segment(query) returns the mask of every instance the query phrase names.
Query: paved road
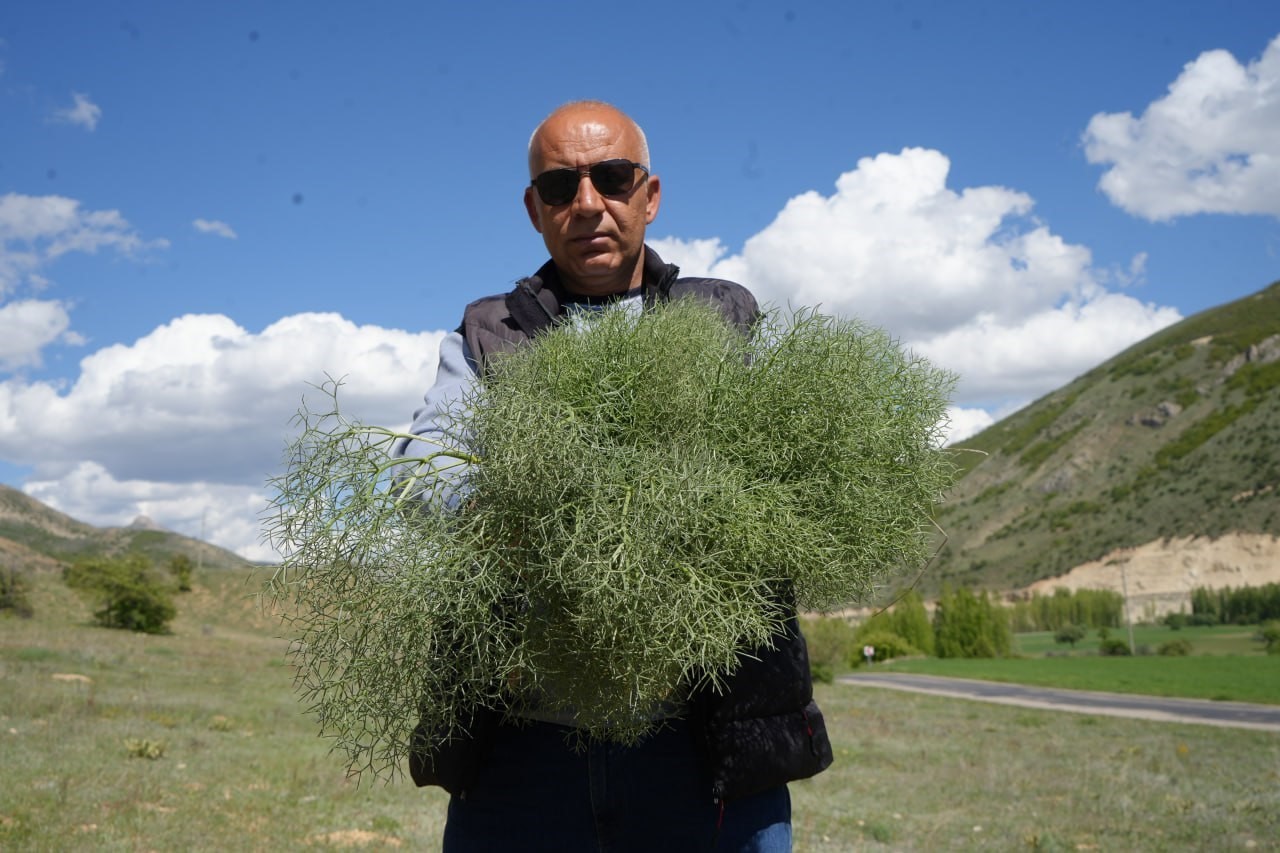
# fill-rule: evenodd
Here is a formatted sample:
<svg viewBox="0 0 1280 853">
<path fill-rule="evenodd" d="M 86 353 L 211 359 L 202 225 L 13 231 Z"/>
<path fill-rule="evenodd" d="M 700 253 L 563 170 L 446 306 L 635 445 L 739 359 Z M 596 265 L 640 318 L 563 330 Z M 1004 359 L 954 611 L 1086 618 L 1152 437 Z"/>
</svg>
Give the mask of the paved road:
<svg viewBox="0 0 1280 853">
<path fill-rule="evenodd" d="M 977 680 L 899 673 L 860 673 L 840 677 L 840 682 L 857 686 L 878 687 L 935 694 L 967 699 L 1081 713 L 1142 718 L 1172 722 L 1194 723 L 1280 732 L 1280 706 L 1121 694 L 1037 687 Z"/>
</svg>

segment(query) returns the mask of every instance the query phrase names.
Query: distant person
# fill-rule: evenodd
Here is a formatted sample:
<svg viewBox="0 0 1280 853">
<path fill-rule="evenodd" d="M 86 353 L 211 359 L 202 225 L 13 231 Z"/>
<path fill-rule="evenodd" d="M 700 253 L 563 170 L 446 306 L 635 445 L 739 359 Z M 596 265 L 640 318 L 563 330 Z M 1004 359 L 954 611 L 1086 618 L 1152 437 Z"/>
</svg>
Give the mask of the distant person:
<svg viewBox="0 0 1280 853">
<path fill-rule="evenodd" d="M 572 716 L 522 712 L 526 718 L 477 727 L 477 738 L 413 755 L 410 769 L 418 785 L 441 785 L 451 793 L 444 843 L 445 851 L 790 851 L 791 808 L 787 782 L 815 775 L 832 763 L 832 753 L 822 717 L 813 699 L 807 651 L 794 614 L 775 646 L 743 656 L 724 693 L 694 690 L 669 707 L 652 709 L 657 731 L 633 747 L 595 740 L 575 751 Z M 468 304 L 458 328 L 441 342 L 438 374 L 411 426 L 412 434 L 432 439 L 451 434 L 448 411 L 483 378 L 489 357 L 524 345 L 534 334 L 572 314 L 615 304 L 635 309 L 676 296 L 697 295 L 719 308 L 727 321 L 747 333 L 759 315 L 756 300 L 741 285 L 716 279 L 684 278 L 644 243 L 646 227 L 656 219 L 661 197 L 660 179 L 652 173 L 645 133 L 630 117 L 606 103 L 580 100 L 555 109 L 533 132 L 528 149 L 530 184 L 524 189 L 524 204 L 533 228 L 541 234 L 551 259 L 509 291 Z M 446 506 L 457 508 L 465 498 L 465 478 L 459 478 Z M 407 440 L 396 449 L 402 456 L 428 453 Z"/>
</svg>

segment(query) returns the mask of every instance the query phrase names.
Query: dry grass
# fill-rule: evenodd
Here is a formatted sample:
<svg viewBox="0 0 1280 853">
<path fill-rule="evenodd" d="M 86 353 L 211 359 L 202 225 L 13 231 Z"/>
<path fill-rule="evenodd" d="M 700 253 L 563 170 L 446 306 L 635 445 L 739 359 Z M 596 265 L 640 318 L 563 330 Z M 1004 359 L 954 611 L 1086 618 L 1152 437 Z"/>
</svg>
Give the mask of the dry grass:
<svg viewBox="0 0 1280 853">
<path fill-rule="evenodd" d="M 1276 849 L 1280 823 L 1280 736 L 1274 734 L 1050 712 L 834 684 L 818 696 L 834 734 L 837 763 L 818 779 L 793 786 L 798 850 L 1213 850 Z"/>
<path fill-rule="evenodd" d="M 178 600 L 182 611 L 171 636 L 146 636 L 90 627 L 85 609 L 51 577 L 36 584 L 36 620 L 0 619 L 0 755 L 6 774 L 0 789 L 0 850 L 137 850 L 438 849 L 445 802 L 439 791 L 421 791 L 406 782 L 358 786 L 343 774 L 341 757 L 330 754 L 294 698 L 281 643 L 240 582 L 222 575 L 197 578 L 197 591 Z M 836 685 L 819 692 L 837 751 L 837 765 L 816 779 L 794 785 L 796 850 L 1275 850 L 1280 823 L 1280 735 L 1063 714 Z"/>
</svg>

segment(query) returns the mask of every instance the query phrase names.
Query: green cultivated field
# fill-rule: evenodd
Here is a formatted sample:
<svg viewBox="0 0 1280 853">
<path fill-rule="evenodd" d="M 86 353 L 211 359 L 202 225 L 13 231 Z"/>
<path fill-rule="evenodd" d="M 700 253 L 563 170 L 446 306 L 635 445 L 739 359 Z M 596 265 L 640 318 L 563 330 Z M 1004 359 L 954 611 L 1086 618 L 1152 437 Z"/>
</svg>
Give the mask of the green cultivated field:
<svg viewBox="0 0 1280 853">
<path fill-rule="evenodd" d="M 1138 648 L 1156 649 L 1169 640 L 1182 639 L 1192 643 L 1191 656 L 1173 657 L 1147 654 L 1134 657 L 1102 657 L 1097 654 L 1098 638 L 1095 631 L 1073 648 L 1054 642 L 1052 631 L 1015 634 L 1015 650 L 1021 657 L 1009 659 L 902 659 L 878 665 L 882 670 L 1009 682 L 1049 687 L 1217 700 L 1280 704 L 1280 656 L 1263 654 L 1255 626 L 1191 627 L 1175 630 L 1162 626 L 1143 625 L 1134 627 L 1134 642 Z M 1111 631 L 1112 637 L 1128 641 L 1126 629 Z"/>
<path fill-rule="evenodd" d="M 1060 688 L 1274 704 L 1280 704 L 1280 656 L 1250 656 L 1132 657 L 1063 657 L 1028 659 L 916 659 L 896 661 L 876 665 L 879 670 L 990 680 Z"/>
<path fill-rule="evenodd" d="M 87 609 L 52 577 L 40 578 L 34 594 L 37 617 L 27 621 L 0 615 L 0 702 L 0 848 L 4 850 L 145 850 L 438 849 L 446 799 L 437 790 L 421 791 L 405 781 L 357 785 L 323 743 L 295 700 L 275 625 L 258 611 L 242 579 L 205 573 L 192 593 L 178 597 L 180 615 L 170 636 L 147 636 L 90 627 Z M 837 754 L 837 765 L 817 778 L 794 785 L 796 850 L 1275 850 L 1280 836 L 1280 734 L 1055 713 L 834 684 L 818 690 Z M 1098 664 L 1163 664 L 1174 659 L 1096 660 Z"/>
<path fill-rule="evenodd" d="M 1196 655 L 1263 655 L 1264 647 L 1255 637 L 1259 630 L 1257 626 L 1195 626 L 1175 630 L 1162 625 L 1135 625 L 1133 629 L 1135 646 L 1139 649 L 1158 650 L 1161 644 L 1174 640 L 1186 640 L 1192 644 L 1192 653 Z M 1014 634 L 1014 649 L 1017 654 L 1028 656 L 1094 655 L 1097 651 L 1099 638 L 1096 631 L 1090 631 L 1085 639 L 1076 644 L 1075 648 L 1055 642 L 1053 632 L 1045 631 Z M 1111 629 L 1111 637 L 1128 642 L 1127 628 Z"/>
</svg>

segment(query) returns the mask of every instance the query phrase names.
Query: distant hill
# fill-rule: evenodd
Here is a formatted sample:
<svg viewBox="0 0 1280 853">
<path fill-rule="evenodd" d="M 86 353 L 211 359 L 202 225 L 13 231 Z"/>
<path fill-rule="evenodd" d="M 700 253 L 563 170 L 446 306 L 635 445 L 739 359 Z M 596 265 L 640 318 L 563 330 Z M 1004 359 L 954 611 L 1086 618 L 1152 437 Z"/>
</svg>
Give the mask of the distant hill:
<svg viewBox="0 0 1280 853">
<path fill-rule="evenodd" d="M 1068 585 L 1120 585 L 1120 566 L 1131 564 L 1148 589 L 1186 589 L 1203 577 L 1209 586 L 1251 584 L 1259 566 L 1280 573 L 1280 377 L 1280 281 L 1256 294 L 1200 313 L 1159 332 L 957 446 L 963 473 L 936 518 L 948 537 L 937 558 L 917 582 L 922 593 L 932 598 L 947 583 L 1011 593 L 1059 577 Z M 230 552 L 172 532 L 139 526 L 99 529 L 75 520 L 11 488 L 0 486 L 0 567 L 52 569 L 82 554 L 140 551 L 161 562 L 180 552 L 209 568 L 242 568 L 247 562 Z M 1225 543 L 1223 551 L 1205 546 L 1207 541 Z M 1166 563 L 1168 580 L 1158 577 Z"/>
<path fill-rule="evenodd" d="M 950 538 L 920 584 L 926 595 L 946 584 L 1009 591 L 1060 575 L 1089 562 L 1118 566 L 1129 558 L 1125 549 L 1155 548 L 1171 573 L 1179 572 L 1179 543 L 1232 536 L 1256 550 L 1280 532 L 1280 281 L 1251 296 L 1199 313 L 1152 336 L 959 445 L 963 475 L 940 511 L 938 522 Z M 1264 563 L 1280 554 L 1273 549 L 1258 557 Z M 1183 572 L 1193 580 L 1199 569 Z"/>
<path fill-rule="evenodd" d="M 199 566 L 216 569 L 241 569 L 248 563 L 236 554 L 205 542 L 158 528 L 144 521 L 128 527 L 98 528 L 76 520 L 15 489 L 0 484 L 0 569 L 35 570 L 55 570 L 78 557 L 101 554 L 112 555 L 130 552 L 143 553 L 161 565 L 175 554 L 184 554 Z"/>
</svg>

